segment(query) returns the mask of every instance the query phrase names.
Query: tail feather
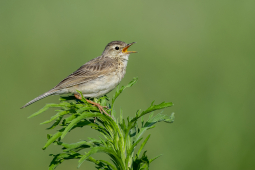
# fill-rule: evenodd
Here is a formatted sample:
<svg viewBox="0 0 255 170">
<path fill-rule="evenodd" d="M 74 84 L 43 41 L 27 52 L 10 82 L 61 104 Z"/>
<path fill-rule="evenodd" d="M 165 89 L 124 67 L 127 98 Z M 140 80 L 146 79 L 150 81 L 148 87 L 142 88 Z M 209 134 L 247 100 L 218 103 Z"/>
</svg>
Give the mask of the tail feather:
<svg viewBox="0 0 255 170">
<path fill-rule="evenodd" d="M 48 96 L 52 95 L 57 91 L 53 89 L 37 97 L 26 104 L 22 107 L 21 108 L 21 109 L 26 107 L 34 103 L 35 102 L 40 100 Z"/>
</svg>

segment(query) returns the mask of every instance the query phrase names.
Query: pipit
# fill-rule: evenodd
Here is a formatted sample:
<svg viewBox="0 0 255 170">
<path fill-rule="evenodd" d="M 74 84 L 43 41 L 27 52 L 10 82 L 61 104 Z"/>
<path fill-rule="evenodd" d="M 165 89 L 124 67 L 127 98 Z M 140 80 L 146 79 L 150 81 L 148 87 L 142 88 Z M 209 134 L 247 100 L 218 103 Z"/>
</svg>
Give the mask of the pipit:
<svg viewBox="0 0 255 170">
<path fill-rule="evenodd" d="M 128 44 L 124 42 L 120 41 L 112 41 L 106 46 L 101 56 L 93 59 L 83 65 L 77 70 L 71 74 L 52 89 L 29 102 L 21 108 L 24 108 L 33 103 L 48 96 L 53 95 L 57 95 L 71 93 L 78 99 L 81 99 L 81 97 L 77 91 L 78 90 L 82 93 L 84 97 L 91 98 L 103 96 L 115 88 L 120 82 L 123 78 L 126 72 L 126 69 L 130 53 L 136 53 L 136 51 L 127 51 L 130 46 L 136 42 Z M 86 99 L 86 101 L 98 107 L 98 108 L 101 113 L 103 112 L 108 115 L 101 105 L 90 100 Z"/>
</svg>

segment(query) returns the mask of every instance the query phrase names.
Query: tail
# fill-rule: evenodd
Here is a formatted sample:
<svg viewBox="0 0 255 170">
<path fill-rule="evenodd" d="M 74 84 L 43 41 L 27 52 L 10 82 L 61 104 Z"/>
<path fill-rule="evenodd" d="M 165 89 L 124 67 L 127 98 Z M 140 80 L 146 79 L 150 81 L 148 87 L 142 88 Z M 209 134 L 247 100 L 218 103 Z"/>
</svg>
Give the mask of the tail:
<svg viewBox="0 0 255 170">
<path fill-rule="evenodd" d="M 38 101 L 46 97 L 54 94 L 57 90 L 52 89 L 52 90 L 49 91 L 43 94 L 32 100 L 26 104 L 22 107 L 20 109 L 24 108 L 32 104 L 37 101 Z"/>
</svg>

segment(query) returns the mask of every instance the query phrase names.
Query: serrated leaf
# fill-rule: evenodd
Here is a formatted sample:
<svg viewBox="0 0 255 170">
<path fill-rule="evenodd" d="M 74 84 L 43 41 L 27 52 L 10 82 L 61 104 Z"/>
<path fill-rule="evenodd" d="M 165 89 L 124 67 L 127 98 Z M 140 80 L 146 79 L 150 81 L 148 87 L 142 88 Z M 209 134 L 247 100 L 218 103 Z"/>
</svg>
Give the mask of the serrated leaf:
<svg viewBox="0 0 255 170">
<path fill-rule="evenodd" d="M 167 102 L 169 103 L 162 102 L 161 104 L 155 105 L 154 106 L 154 102 L 152 102 L 151 106 L 140 114 L 141 115 L 137 116 L 130 121 L 133 122 L 134 122 L 141 117 L 147 114 L 156 110 L 158 110 L 163 109 L 167 107 L 170 107 L 174 104 L 171 102 Z"/>
<path fill-rule="evenodd" d="M 104 96 L 100 98 L 100 105 L 103 106 L 107 106 L 108 97 L 106 96 Z"/>
<path fill-rule="evenodd" d="M 99 109 L 97 107 L 93 106 L 88 106 L 82 105 L 84 106 L 80 108 L 75 112 L 79 114 L 80 114 L 84 112 L 85 111 L 99 111 Z"/>
<path fill-rule="evenodd" d="M 98 146 L 102 144 L 101 140 L 100 140 L 93 138 L 87 138 L 91 141 L 89 142 L 93 142 L 94 144 Z"/>
<path fill-rule="evenodd" d="M 147 168 L 148 170 L 149 166 L 149 162 L 150 163 L 147 156 L 146 155 L 147 150 L 146 152 L 145 150 L 141 158 L 138 158 L 137 154 L 134 160 L 132 165 L 134 170 L 139 170 Z"/>
<path fill-rule="evenodd" d="M 124 165 L 123 165 L 121 160 L 117 154 L 116 156 L 116 154 L 111 148 L 103 147 L 94 147 L 92 148 L 91 149 L 91 150 L 83 156 L 81 158 L 78 162 L 79 162 L 78 167 L 80 167 L 83 162 L 89 157 L 94 154 L 99 152 L 103 152 L 109 155 L 112 155 L 113 156 L 115 160 L 117 160 L 119 164 L 120 164 L 123 169 L 124 169 Z"/>
<path fill-rule="evenodd" d="M 169 123 L 173 123 L 175 118 L 174 115 L 176 113 L 171 113 L 171 115 L 170 116 L 165 118 L 164 122 Z"/>
<path fill-rule="evenodd" d="M 138 144 L 143 138 L 141 138 L 135 142 L 131 147 L 128 152 L 128 156 L 132 154 L 133 151 Z"/>
<path fill-rule="evenodd" d="M 122 88 L 117 87 L 116 91 L 112 99 L 112 108 L 114 104 L 114 103 L 119 95 L 123 92 L 123 90 L 127 88 L 132 86 L 137 82 L 138 78 L 133 78 L 133 79 L 128 85 L 124 86 L 120 87 Z"/>
<path fill-rule="evenodd" d="M 48 128 L 47 127 L 48 131 L 50 129 L 54 129 L 61 121 L 63 117 L 64 116 L 59 116 L 61 117 L 58 117 L 54 123 Z"/>
<path fill-rule="evenodd" d="M 107 161 L 102 160 L 98 160 L 101 162 L 107 165 L 113 170 L 117 170 L 117 168 Z M 110 170 L 110 169 L 109 168 L 109 170 Z"/>
<path fill-rule="evenodd" d="M 81 158 L 81 155 L 78 153 L 62 153 L 60 154 L 55 155 L 51 154 L 50 156 L 54 156 L 54 157 L 50 164 L 49 169 L 49 170 L 53 170 L 60 164 L 65 160 L 73 159 L 77 159 Z"/>
<path fill-rule="evenodd" d="M 73 126 L 71 130 L 77 127 L 81 127 L 88 126 L 88 125 L 92 127 L 98 127 L 98 125 L 94 123 L 92 123 L 92 122 L 85 119 L 84 119 L 80 121 L 74 126 Z"/>
<path fill-rule="evenodd" d="M 78 114 L 72 114 L 72 115 L 66 118 L 62 121 L 62 126 L 66 126 L 68 124 L 74 119 L 78 116 L 80 115 Z"/>
<path fill-rule="evenodd" d="M 62 140 L 65 136 L 73 127 L 74 126 L 83 119 L 91 117 L 97 117 L 103 115 L 100 113 L 85 112 L 83 113 L 79 116 L 71 121 L 71 123 L 67 126 L 62 134 L 61 138 Z"/>
<path fill-rule="evenodd" d="M 158 123 L 156 122 L 167 121 L 168 123 L 173 122 L 173 117 L 174 119 L 173 112 L 170 116 L 162 114 L 162 113 L 163 112 L 159 113 L 156 115 L 152 117 L 150 116 L 148 120 L 146 121 L 144 125 L 141 129 L 139 133 L 137 134 L 136 139 L 135 141 L 139 139 L 145 131 L 149 129 L 154 127 L 154 124 Z"/>
</svg>

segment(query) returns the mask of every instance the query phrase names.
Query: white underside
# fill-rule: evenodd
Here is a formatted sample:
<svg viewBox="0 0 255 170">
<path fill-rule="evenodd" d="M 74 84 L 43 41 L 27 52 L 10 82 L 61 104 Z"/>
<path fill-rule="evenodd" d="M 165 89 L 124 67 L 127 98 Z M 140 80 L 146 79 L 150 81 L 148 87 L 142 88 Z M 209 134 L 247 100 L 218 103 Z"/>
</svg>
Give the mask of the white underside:
<svg viewBox="0 0 255 170">
<path fill-rule="evenodd" d="M 101 76 L 103 77 L 98 77 L 97 79 L 81 84 L 76 87 L 69 88 L 69 92 L 72 93 L 77 93 L 76 89 L 77 90 L 81 91 L 83 93 L 84 97 L 97 97 L 102 96 L 114 89 L 120 82 L 121 80 L 116 74 L 112 73 L 110 74 L 112 75 Z"/>
</svg>

